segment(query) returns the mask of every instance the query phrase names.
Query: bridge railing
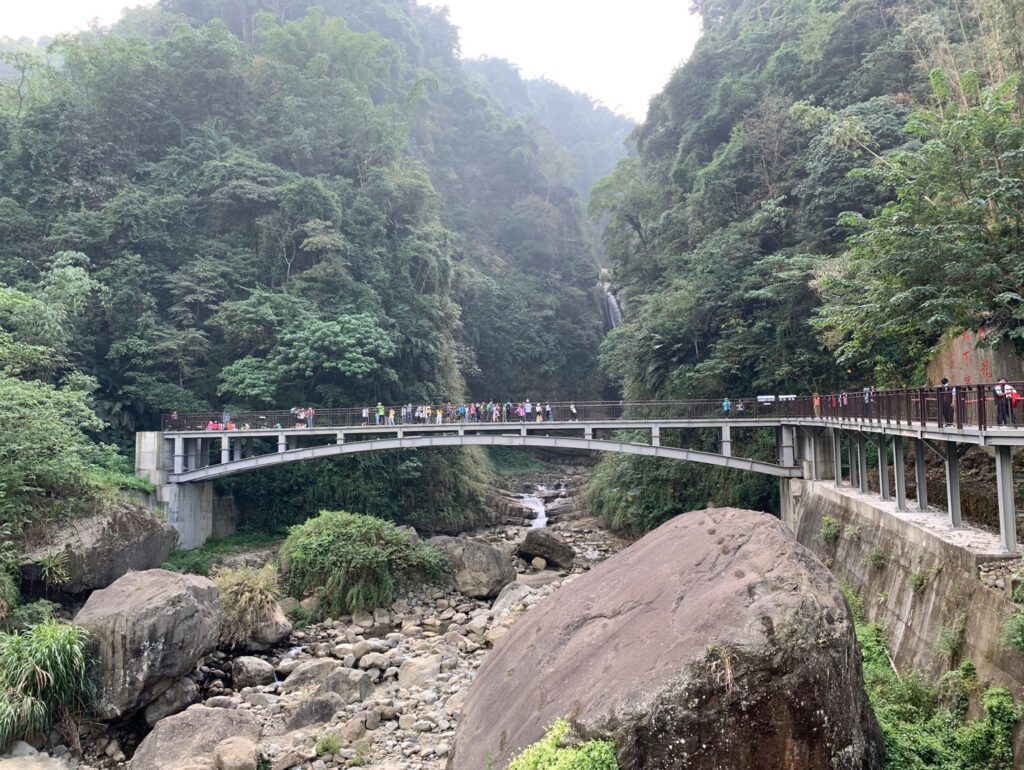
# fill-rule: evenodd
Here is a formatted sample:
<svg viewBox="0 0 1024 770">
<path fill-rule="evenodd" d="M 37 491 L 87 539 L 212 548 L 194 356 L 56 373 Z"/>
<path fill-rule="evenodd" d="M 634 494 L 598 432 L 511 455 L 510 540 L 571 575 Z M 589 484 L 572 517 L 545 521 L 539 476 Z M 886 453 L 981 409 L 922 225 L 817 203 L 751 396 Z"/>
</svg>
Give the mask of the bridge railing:
<svg viewBox="0 0 1024 770">
<path fill-rule="evenodd" d="M 765 418 L 782 416 L 787 408 L 786 403 L 765 403 L 750 399 L 731 401 L 729 413 L 724 412 L 721 400 L 698 400 L 606 402 L 587 401 L 530 403 L 530 415 L 520 418 L 516 412 L 519 404 L 501 403 L 497 420 L 487 413 L 459 415 L 459 404 L 405 405 L 407 411 L 403 418 L 402 405 L 383 405 L 384 415 L 379 424 L 387 424 L 393 410 L 395 424 L 436 424 L 438 408 L 442 413 L 442 424 L 482 422 L 507 422 L 512 423 L 546 421 L 566 422 L 575 421 L 687 420 L 716 419 L 728 416 L 735 418 Z M 289 429 L 310 427 L 298 410 L 258 410 L 254 411 L 231 411 L 226 421 L 224 412 L 204 412 L 162 416 L 162 428 L 166 431 L 192 431 L 212 429 L 222 430 L 226 422 L 238 429 Z M 364 418 L 363 407 L 314 409 L 312 428 L 342 428 L 377 425 L 377 405 L 366 407 L 367 412 Z"/>
<path fill-rule="evenodd" d="M 952 386 L 947 389 L 936 387 L 889 390 L 874 390 L 821 394 L 817 397 L 802 397 L 795 402 L 797 416 L 805 418 L 818 418 L 824 421 L 855 421 L 901 425 L 936 426 L 942 428 L 967 428 L 986 429 L 1003 425 L 1019 425 L 1023 423 L 1021 398 L 1024 394 L 1024 382 L 1010 382 L 1007 397 L 998 385 L 987 384 Z"/>
<path fill-rule="evenodd" d="M 768 397 L 732 399 L 726 412 L 722 400 L 622 401 L 617 402 L 569 401 L 532 403 L 529 415 L 522 418 L 515 412 L 520 404 L 501 403 L 497 420 L 487 413 L 461 416 L 457 404 L 407 405 L 404 417 L 401 405 L 384 405 L 384 416 L 378 424 L 377 406 L 360 407 L 315 409 L 311 421 L 301 417 L 299 410 L 270 410 L 232 411 L 226 422 L 224 412 L 205 412 L 162 416 L 162 429 L 168 431 L 225 430 L 225 424 L 239 430 L 314 428 L 345 428 L 388 424 L 393 410 L 395 424 L 436 424 L 439 409 L 443 424 L 482 422 L 611 421 L 804 418 L 829 422 L 854 421 L 884 424 L 986 429 L 1001 424 L 1024 424 L 1024 407 L 998 396 L 995 384 L 984 384 L 939 388 L 855 391 L 796 397 Z M 1024 382 L 1010 383 L 1016 393 L 1024 396 Z"/>
</svg>

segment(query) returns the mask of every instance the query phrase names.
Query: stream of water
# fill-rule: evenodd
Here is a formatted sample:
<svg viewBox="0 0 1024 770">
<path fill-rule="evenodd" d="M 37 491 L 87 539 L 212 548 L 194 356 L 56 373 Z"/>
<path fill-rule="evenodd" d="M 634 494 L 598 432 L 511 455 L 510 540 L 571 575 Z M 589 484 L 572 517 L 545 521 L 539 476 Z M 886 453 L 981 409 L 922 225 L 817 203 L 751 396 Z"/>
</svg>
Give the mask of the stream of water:
<svg viewBox="0 0 1024 770">
<path fill-rule="evenodd" d="M 546 506 L 544 500 L 539 496 L 532 494 L 526 494 L 521 497 L 523 504 L 535 512 L 535 516 L 530 525 L 534 528 L 538 528 L 547 526 L 547 521 Z M 548 491 L 546 485 L 537 485 L 536 490 L 540 492 Z"/>
</svg>

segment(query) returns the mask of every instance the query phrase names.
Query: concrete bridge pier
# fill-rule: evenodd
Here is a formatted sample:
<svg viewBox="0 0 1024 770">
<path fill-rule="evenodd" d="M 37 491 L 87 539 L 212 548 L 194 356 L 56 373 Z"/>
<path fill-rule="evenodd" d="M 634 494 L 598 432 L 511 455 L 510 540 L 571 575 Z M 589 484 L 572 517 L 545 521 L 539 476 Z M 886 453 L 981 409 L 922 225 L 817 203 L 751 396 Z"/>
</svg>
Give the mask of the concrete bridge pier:
<svg viewBox="0 0 1024 770">
<path fill-rule="evenodd" d="M 897 510 L 902 511 L 907 511 L 906 488 L 906 473 L 904 453 L 903 438 L 899 436 L 894 436 L 893 443 L 893 465 Z"/>
<path fill-rule="evenodd" d="M 167 438 L 162 432 L 141 432 L 136 434 L 136 475 L 148 480 L 156 486 L 156 492 L 151 496 L 153 505 L 178 532 L 180 547 L 188 549 L 199 547 L 212 535 L 214 519 L 214 498 L 212 482 L 181 484 L 168 484 L 168 474 L 172 468 L 184 467 L 188 457 L 190 466 L 201 467 L 202 450 L 193 450 L 186 454 L 182 437 Z"/>
<path fill-rule="evenodd" d="M 879 472 L 879 479 L 880 495 L 883 500 L 887 500 L 891 499 L 888 474 L 889 470 L 887 444 L 887 439 L 884 434 L 877 437 Z"/>
<path fill-rule="evenodd" d="M 869 493 L 868 478 L 867 440 L 864 434 L 858 433 L 855 440 L 857 453 L 858 479 L 860 492 L 865 494 Z"/>
<path fill-rule="evenodd" d="M 996 446 L 996 467 L 999 517 L 1000 525 L 1000 543 L 1003 550 L 1009 554 L 1018 554 L 1016 526 L 1016 512 L 1014 490 L 1012 460 L 1012 446 Z"/>
<path fill-rule="evenodd" d="M 927 497 L 927 476 L 925 460 L 925 443 L 923 439 L 915 439 L 915 469 L 916 479 L 917 509 L 922 512 L 929 511 Z"/>
<path fill-rule="evenodd" d="M 721 427 L 721 435 L 720 450 L 722 455 L 727 457 L 732 455 L 731 446 L 731 428 L 728 424 Z"/>
</svg>

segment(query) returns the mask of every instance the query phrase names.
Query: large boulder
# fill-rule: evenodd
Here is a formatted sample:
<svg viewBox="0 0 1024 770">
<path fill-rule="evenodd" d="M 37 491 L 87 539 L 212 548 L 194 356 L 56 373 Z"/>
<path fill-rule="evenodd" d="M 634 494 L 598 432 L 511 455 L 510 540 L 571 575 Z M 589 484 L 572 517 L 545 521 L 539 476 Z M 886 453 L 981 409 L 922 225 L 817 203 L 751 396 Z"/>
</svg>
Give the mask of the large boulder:
<svg viewBox="0 0 1024 770">
<path fill-rule="evenodd" d="M 271 684 L 275 681 L 275 669 L 269 662 L 260 658 L 249 656 L 243 656 L 235 659 L 231 664 L 232 682 L 235 688 L 239 689 Z"/>
<path fill-rule="evenodd" d="M 156 569 L 126 574 L 107 588 L 92 593 L 73 621 L 90 632 L 97 687 L 94 708 L 100 719 L 112 719 L 127 716 L 144 707 L 194 667 L 198 659 L 214 650 L 224 616 L 215 584 L 206 578 Z"/>
<path fill-rule="evenodd" d="M 242 739 L 253 742 L 259 741 L 260 725 L 256 717 L 244 710 L 210 708 L 200 705 L 194 705 L 181 713 L 161 720 L 140 744 L 128 766 L 130 770 L 181 770 L 208 762 L 211 768 L 217 767 L 216 754 L 219 745 L 228 739 Z"/>
<path fill-rule="evenodd" d="M 199 689 L 195 682 L 187 677 L 183 677 L 174 683 L 164 691 L 144 709 L 143 714 L 147 726 L 152 727 L 158 722 L 166 717 L 180 712 L 199 699 Z"/>
<path fill-rule="evenodd" d="M 563 588 L 512 627 L 484 661 L 464 706 L 448 770 L 477 770 L 486 766 L 505 767 L 511 756 L 541 738 L 547 725 L 566 716 L 583 738 L 607 737 L 615 740 L 622 770 L 710 770 L 781 767 L 791 770 L 868 770 L 881 767 L 881 738 L 865 695 L 859 650 L 845 602 L 830 572 L 771 515 L 733 509 L 717 509 L 681 515 Z"/>
<path fill-rule="evenodd" d="M 534 528 L 529 530 L 524 541 L 518 548 L 519 555 L 528 561 L 537 558 L 541 558 L 549 565 L 560 568 L 567 568 L 571 566 L 576 554 L 574 548 L 565 540 L 563 536 L 545 527 L 546 528 Z"/>
<path fill-rule="evenodd" d="M 503 587 L 516 579 L 516 572 L 509 560 L 500 550 L 492 546 L 468 539 L 445 536 L 437 536 L 428 540 L 427 544 L 435 547 L 445 552 L 453 564 L 455 587 L 465 595 L 480 598 L 490 598 L 498 595 Z"/>
<path fill-rule="evenodd" d="M 279 603 L 273 602 L 269 611 L 255 619 L 251 627 L 247 646 L 254 650 L 265 650 L 283 641 L 292 633 L 293 627 Z"/>
<path fill-rule="evenodd" d="M 69 578 L 58 587 L 66 593 L 78 593 L 108 586 L 130 570 L 145 570 L 157 567 L 165 561 L 177 542 L 177 533 L 172 526 L 158 519 L 141 507 L 124 503 L 108 513 L 68 521 L 55 532 L 48 543 L 37 547 L 23 555 L 21 565 L 22 585 L 32 590 L 43 586 L 41 561 L 63 551 L 66 555 L 64 565 Z"/>
</svg>

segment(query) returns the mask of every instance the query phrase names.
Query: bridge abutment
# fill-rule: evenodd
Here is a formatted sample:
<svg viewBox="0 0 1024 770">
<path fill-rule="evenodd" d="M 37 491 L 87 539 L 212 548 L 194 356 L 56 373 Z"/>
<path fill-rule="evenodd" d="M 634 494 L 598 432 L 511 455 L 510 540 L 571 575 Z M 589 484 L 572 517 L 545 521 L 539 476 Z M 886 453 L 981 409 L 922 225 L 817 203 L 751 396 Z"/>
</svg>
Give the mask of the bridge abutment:
<svg viewBox="0 0 1024 770">
<path fill-rule="evenodd" d="M 152 496 L 153 507 L 163 513 L 165 520 L 175 528 L 179 536 L 179 547 L 189 549 L 200 547 L 214 531 L 214 498 L 212 481 L 186 484 L 170 483 L 168 477 L 172 468 L 179 473 L 188 459 L 190 468 L 202 465 L 202 449 L 194 450 L 187 454 L 181 436 L 170 438 L 161 432 L 138 432 L 136 436 L 136 475 L 153 483 L 157 489 Z"/>
</svg>

